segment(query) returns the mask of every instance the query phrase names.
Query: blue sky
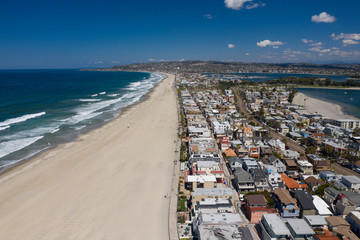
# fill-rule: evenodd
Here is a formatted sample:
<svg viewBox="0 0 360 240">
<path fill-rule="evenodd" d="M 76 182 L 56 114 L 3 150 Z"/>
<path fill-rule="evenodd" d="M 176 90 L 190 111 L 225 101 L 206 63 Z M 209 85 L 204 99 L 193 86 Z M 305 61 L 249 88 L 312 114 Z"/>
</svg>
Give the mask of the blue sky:
<svg viewBox="0 0 360 240">
<path fill-rule="evenodd" d="M 217 0 L 147 1 L 143 0 L 131 1 L 90 1 L 56 1 L 52 0 L 42 1 L 20 1 L 3 1 L 0 11 L 0 68 L 59 68 L 102 67 L 139 62 L 177 60 L 211 60 L 257 62 L 313 62 L 317 63 L 340 62 L 360 63 L 360 1 L 356 0 L 337 1 L 333 0 Z"/>
</svg>

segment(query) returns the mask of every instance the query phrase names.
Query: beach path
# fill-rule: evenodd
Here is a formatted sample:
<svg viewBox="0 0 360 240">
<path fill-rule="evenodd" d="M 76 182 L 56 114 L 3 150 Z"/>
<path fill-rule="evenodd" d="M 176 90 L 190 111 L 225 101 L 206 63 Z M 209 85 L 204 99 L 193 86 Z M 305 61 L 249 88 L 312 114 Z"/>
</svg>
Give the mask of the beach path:
<svg viewBox="0 0 360 240">
<path fill-rule="evenodd" d="M 174 76 L 170 75 L 150 93 L 148 99 L 130 108 L 117 118 L 104 126 L 81 137 L 78 141 L 64 145 L 45 153 L 23 165 L 19 166 L 0 177 L 0 239 L 32 239 L 36 240 L 45 239 L 168 239 L 168 222 L 169 200 L 163 196 L 170 194 L 174 158 L 178 124 L 175 93 L 173 87 Z"/>
</svg>

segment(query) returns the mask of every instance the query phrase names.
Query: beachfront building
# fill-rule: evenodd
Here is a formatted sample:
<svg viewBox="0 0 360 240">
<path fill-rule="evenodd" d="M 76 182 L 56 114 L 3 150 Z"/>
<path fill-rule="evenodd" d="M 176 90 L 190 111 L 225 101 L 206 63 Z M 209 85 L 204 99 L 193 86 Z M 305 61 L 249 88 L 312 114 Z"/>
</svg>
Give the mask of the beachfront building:
<svg viewBox="0 0 360 240">
<path fill-rule="evenodd" d="M 186 185 L 188 190 L 192 191 L 198 188 L 213 188 L 215 187 L 216 179 L 214 175 L 188 175 L 186 179 Z"/>
<path fill-rule="evenodd" d="M 188 129 L 188 136 L 191 137 L 196 137 L 209 138 L 211 135 L 210 131 L 208 127 L 196 126 L 189 126 Z"/>
<path fill-rule="evenodd" d="M 193 209 L 196 217 L 200 212 L 203 213 L 211 214 L 218 213 L 235 213 L 235 209 L 230 199 L 222 198 L 206 198 L 202 200 L 195 203 L 197 204 L 193 207 Z"/>
<path fill-rule="evenodd" d="M 276 206 L 279 210 L 280 215 L 285 218 L 292 217 L 299 217 L 300 213 L 300 209 L 297 205 L 296 199 L 292 198 L 289 192 L 289 191 L 286 190 L 282 188 L 278 188 L 274 189 L 274 198 Z"/>
<path fill-rule="evenodd" d="M 229 199 L 234 206 L 234 198 L 235 198 L 233 189 L 229 188 L 197 188 L 191 193 L 192 199 L 192 206 L 196 206 L 197 202 L 203 201 L 203 199 L 210 198 L 216 198 L 221 199 L 219 198 L 225 199 Z"/>
<path fill-rule="evenodd" d="M 352 130 L 356 128 L 360 128 L 360 120 L 348 119 L 339 119 L 337 120 L 333 120 L 332 119 L 331 124 L 345 129 L 350 129 Z"/>
<path fill-rule="evenodd" d="M 193 162 L 191 165 L 191 174 L 194 175 L 211 175 L 215 176 L 216 180 L 217 183 L 221 183 L 224 182 L 225 178 L 225 175 L 220 163 L 215 161 L 199 161 L 197 162 Z"/>
<path fill-rule="evenodd" d="M 259 222 L 262 232 L 261 239 L 266 240 L 288 239 L 290 239 L 291 234 L 289 230 L 278 214 L 264 214 Z"/>
</svg>

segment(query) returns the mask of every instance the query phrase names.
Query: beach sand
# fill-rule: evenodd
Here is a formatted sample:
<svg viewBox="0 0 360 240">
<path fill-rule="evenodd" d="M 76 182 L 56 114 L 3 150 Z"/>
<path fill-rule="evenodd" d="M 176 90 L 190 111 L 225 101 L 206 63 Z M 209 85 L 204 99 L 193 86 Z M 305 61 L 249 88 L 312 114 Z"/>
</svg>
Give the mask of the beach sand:
<svg viewBox="0 0 360 240">
<path fill-rule="evenodd" d="M 169 199 L 163 196 L 170 194 L 171 188 L 175 153 L 178 123 L 176 97 L 173 87 L 174 76 L 168 75 L 149 95 L 148 99 L 130 108 L 114 120 L 100 128 L 80 137 L 78 141 L 64 145 L 45 153 L 25 164 L 17 167 L 0 177 L 0 239 L 12 240 L 25 239 L 130 239 L 169 239 L 168 227 Z"/>
<path fill-rule="evenodd" d="M 336 104 L 320 100 L 315 98 L 309 97 L 309 96 L 302 93 L 298 92 L 295 96 L 292 103 L 299 105 L 304 106 L 307 111 L 311 113 L 317 113 L 332 119 L 358 119 L 354 117 L 353 116 L 344 114 L 341 108 L 341 106 Z"/>
</svg>

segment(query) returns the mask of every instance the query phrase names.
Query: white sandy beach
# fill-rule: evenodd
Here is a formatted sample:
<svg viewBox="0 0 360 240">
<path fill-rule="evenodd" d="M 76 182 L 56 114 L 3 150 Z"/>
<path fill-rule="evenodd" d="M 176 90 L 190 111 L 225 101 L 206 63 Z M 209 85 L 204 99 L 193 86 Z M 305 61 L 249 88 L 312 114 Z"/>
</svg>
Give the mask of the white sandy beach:
<svg viewBox="0 0 360 240">
<path fill-rule="evenodd" d="M 299 92 L 294 96 L 293 103 L 299 105 L 304 106 L 307 111 L 311 113 L 318 113 L 329 118 L 336 119 L 358 119 L 354 117 L 349 115 L 344 114 L 342 110 L 340 105 L 335 104 L 324 101 L 314 98 L 309 97 L 309 96 Z"/>
<path fill-rule="evenodd" d="M 175 145 L 178 124 L 175 94 L 173 88 L 174 75 L 169 77 L 161 82 L 150 95 L 148 99 L 132 107 L 116 119 L 106 125 L 83 136 L 78 141 L 61 146 L 36 158 L 28 163 L 14 169 L 0 177 L 0 239 L 12 240 L 43 239 L 150 239 L 158 240 L 168 239 L 168 222 L 169 200 L 163 197 L 170 193 L 173 170 Z"/>
</svg>

